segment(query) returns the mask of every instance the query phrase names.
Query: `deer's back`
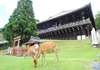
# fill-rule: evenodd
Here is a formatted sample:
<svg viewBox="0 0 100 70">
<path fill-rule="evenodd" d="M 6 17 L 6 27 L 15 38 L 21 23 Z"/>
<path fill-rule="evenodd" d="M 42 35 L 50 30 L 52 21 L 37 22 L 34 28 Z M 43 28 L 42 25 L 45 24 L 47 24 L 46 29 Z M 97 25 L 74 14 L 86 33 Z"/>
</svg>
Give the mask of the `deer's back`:
<svg viewBox="0 0 100 70">
<path fill-rule="evenodd" d="M 45 42 L 40 44 L 40 48 L 41 52 L 53 52 L 56 47 L 56 43 L 54 42 L 48 41 L 50 42 Z"/>
</svg>

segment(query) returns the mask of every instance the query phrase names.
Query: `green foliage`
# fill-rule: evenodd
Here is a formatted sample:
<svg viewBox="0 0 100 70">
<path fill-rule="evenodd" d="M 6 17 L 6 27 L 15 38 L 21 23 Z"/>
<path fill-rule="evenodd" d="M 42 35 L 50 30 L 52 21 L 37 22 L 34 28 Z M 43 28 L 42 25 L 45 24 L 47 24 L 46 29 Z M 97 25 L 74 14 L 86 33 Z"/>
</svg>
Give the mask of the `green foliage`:
<svg viewBox="0 0 100 70">
<path fill-rule="evenodd" d="M 33 11 L 32 5 L 32 1 L 30 0 L 20 0 L 18 3 L 18 4 L 17 8 L 16 8 L 11 16 L 10 15 L 9 23 L 5 26 L 4 31 L 4 36 L 9 42 L 11 46 L 11 42 L 12 43 L 14 37 L 19 36 L 21 36 L 21 43 L 24 43 L 29 40 L 30 36 L 36 36 L 37 34 L 37 29 L 36 22 Z"/>
<path fill-rule="evenodd" d="M 99 29 L 100 29 L 100 12 L 98 12 L 98 15 L 97 13 L 95 21 L 96 23 L 96 28 Z"/>
<path fill-rule="evenodd" d="M 2 32 L 3 28 L 0 28 L 0 34 Z"/>
</svg>

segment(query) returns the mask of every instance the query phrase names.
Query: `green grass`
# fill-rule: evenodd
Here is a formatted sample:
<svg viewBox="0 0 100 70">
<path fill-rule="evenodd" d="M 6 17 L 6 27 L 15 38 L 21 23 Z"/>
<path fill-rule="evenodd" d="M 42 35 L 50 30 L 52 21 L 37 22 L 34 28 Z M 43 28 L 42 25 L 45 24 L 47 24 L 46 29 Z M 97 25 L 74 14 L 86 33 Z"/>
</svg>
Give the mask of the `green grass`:
<svg viewBox="0 0 100 70">
<path fill-rule="evenodd" d="M 91 67 L 91 63 L 96 59 L 97 59 L 96 55 L 100 54 L 100 48 L 95 48 L 91 47 L 91 44 L 89 40 L 78 41 L 76 40 L 58 40 L 60 41 L 56 41 L 58 48 L 59 46 L 59 51 L 58 53 L 59 57 L 59 61 L 57 64 L 56 59 L 56 58 L 54 54 L 47 54 L 46 57 L 46 63 L 44 64 L 41 63 L 41 60 L 39 60 L 39 63 L 37 68 L 34 68 L 33 64 L 32 63 L 32 58 L 30 57 L 25 57 L 27 58 L 22 57 L 10 56 L 4 55 L 0 55 L 0 70 L 92 70 Z"/>
</svg>

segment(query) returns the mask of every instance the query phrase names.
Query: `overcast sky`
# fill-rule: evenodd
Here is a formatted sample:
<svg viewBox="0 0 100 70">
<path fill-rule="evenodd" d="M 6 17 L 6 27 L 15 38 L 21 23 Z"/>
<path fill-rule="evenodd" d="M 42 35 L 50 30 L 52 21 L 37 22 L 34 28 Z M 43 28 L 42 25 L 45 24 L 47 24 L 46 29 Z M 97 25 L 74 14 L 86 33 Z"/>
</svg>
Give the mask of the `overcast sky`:
<svg viewBox="0 0 100 70">
<path fill-rule="evenodd" d="M 35 16 L 35 18 L 41 21 L 45 20 L 52 16 L 57 14 L 63 11 L 72 10 L 79 8 L 83 6 L 84 6 L 90 2 L 91 2 L 93 14 L 95 15 L 99 10 L 100 12 L 100 0 L 31 0 L 33 1 L 33 5 Z M 4 26 L 8 21 L 9 18 L 13 11 L 17 6 L 17 2 L 20 0 L 0 0 L 0 28 L 4 27 Z"/>
</svg>

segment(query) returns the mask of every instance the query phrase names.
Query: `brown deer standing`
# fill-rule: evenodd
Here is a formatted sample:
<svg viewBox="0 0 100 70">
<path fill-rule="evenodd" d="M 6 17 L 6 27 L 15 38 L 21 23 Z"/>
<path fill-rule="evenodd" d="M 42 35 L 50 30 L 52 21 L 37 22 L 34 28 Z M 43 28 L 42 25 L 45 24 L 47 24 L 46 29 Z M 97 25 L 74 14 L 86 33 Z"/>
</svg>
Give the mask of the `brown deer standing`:
<svg viewBox="0 0 100 70">
<path fill-rule="evenodd" d="M 35 43 L 34 45 L 30 45 L 30 47 L 28 47 L 28 54 L 30 54 L 32 56 L 33 62 L 35 66 L 36 68 L 37 66 L 37 61 L 41 54 L 42 56 L 42 60 L 43 58 L 45 62 L 45 54 L 50 53 L 55 53 L 55 54 L 58 62 L 58 58 L 57 51 L 58 49 L 55 42 L 47 41 L 49 42 L 45 42 L 41 43 L 39 47 L 35 47 Z"/>
</svg>

